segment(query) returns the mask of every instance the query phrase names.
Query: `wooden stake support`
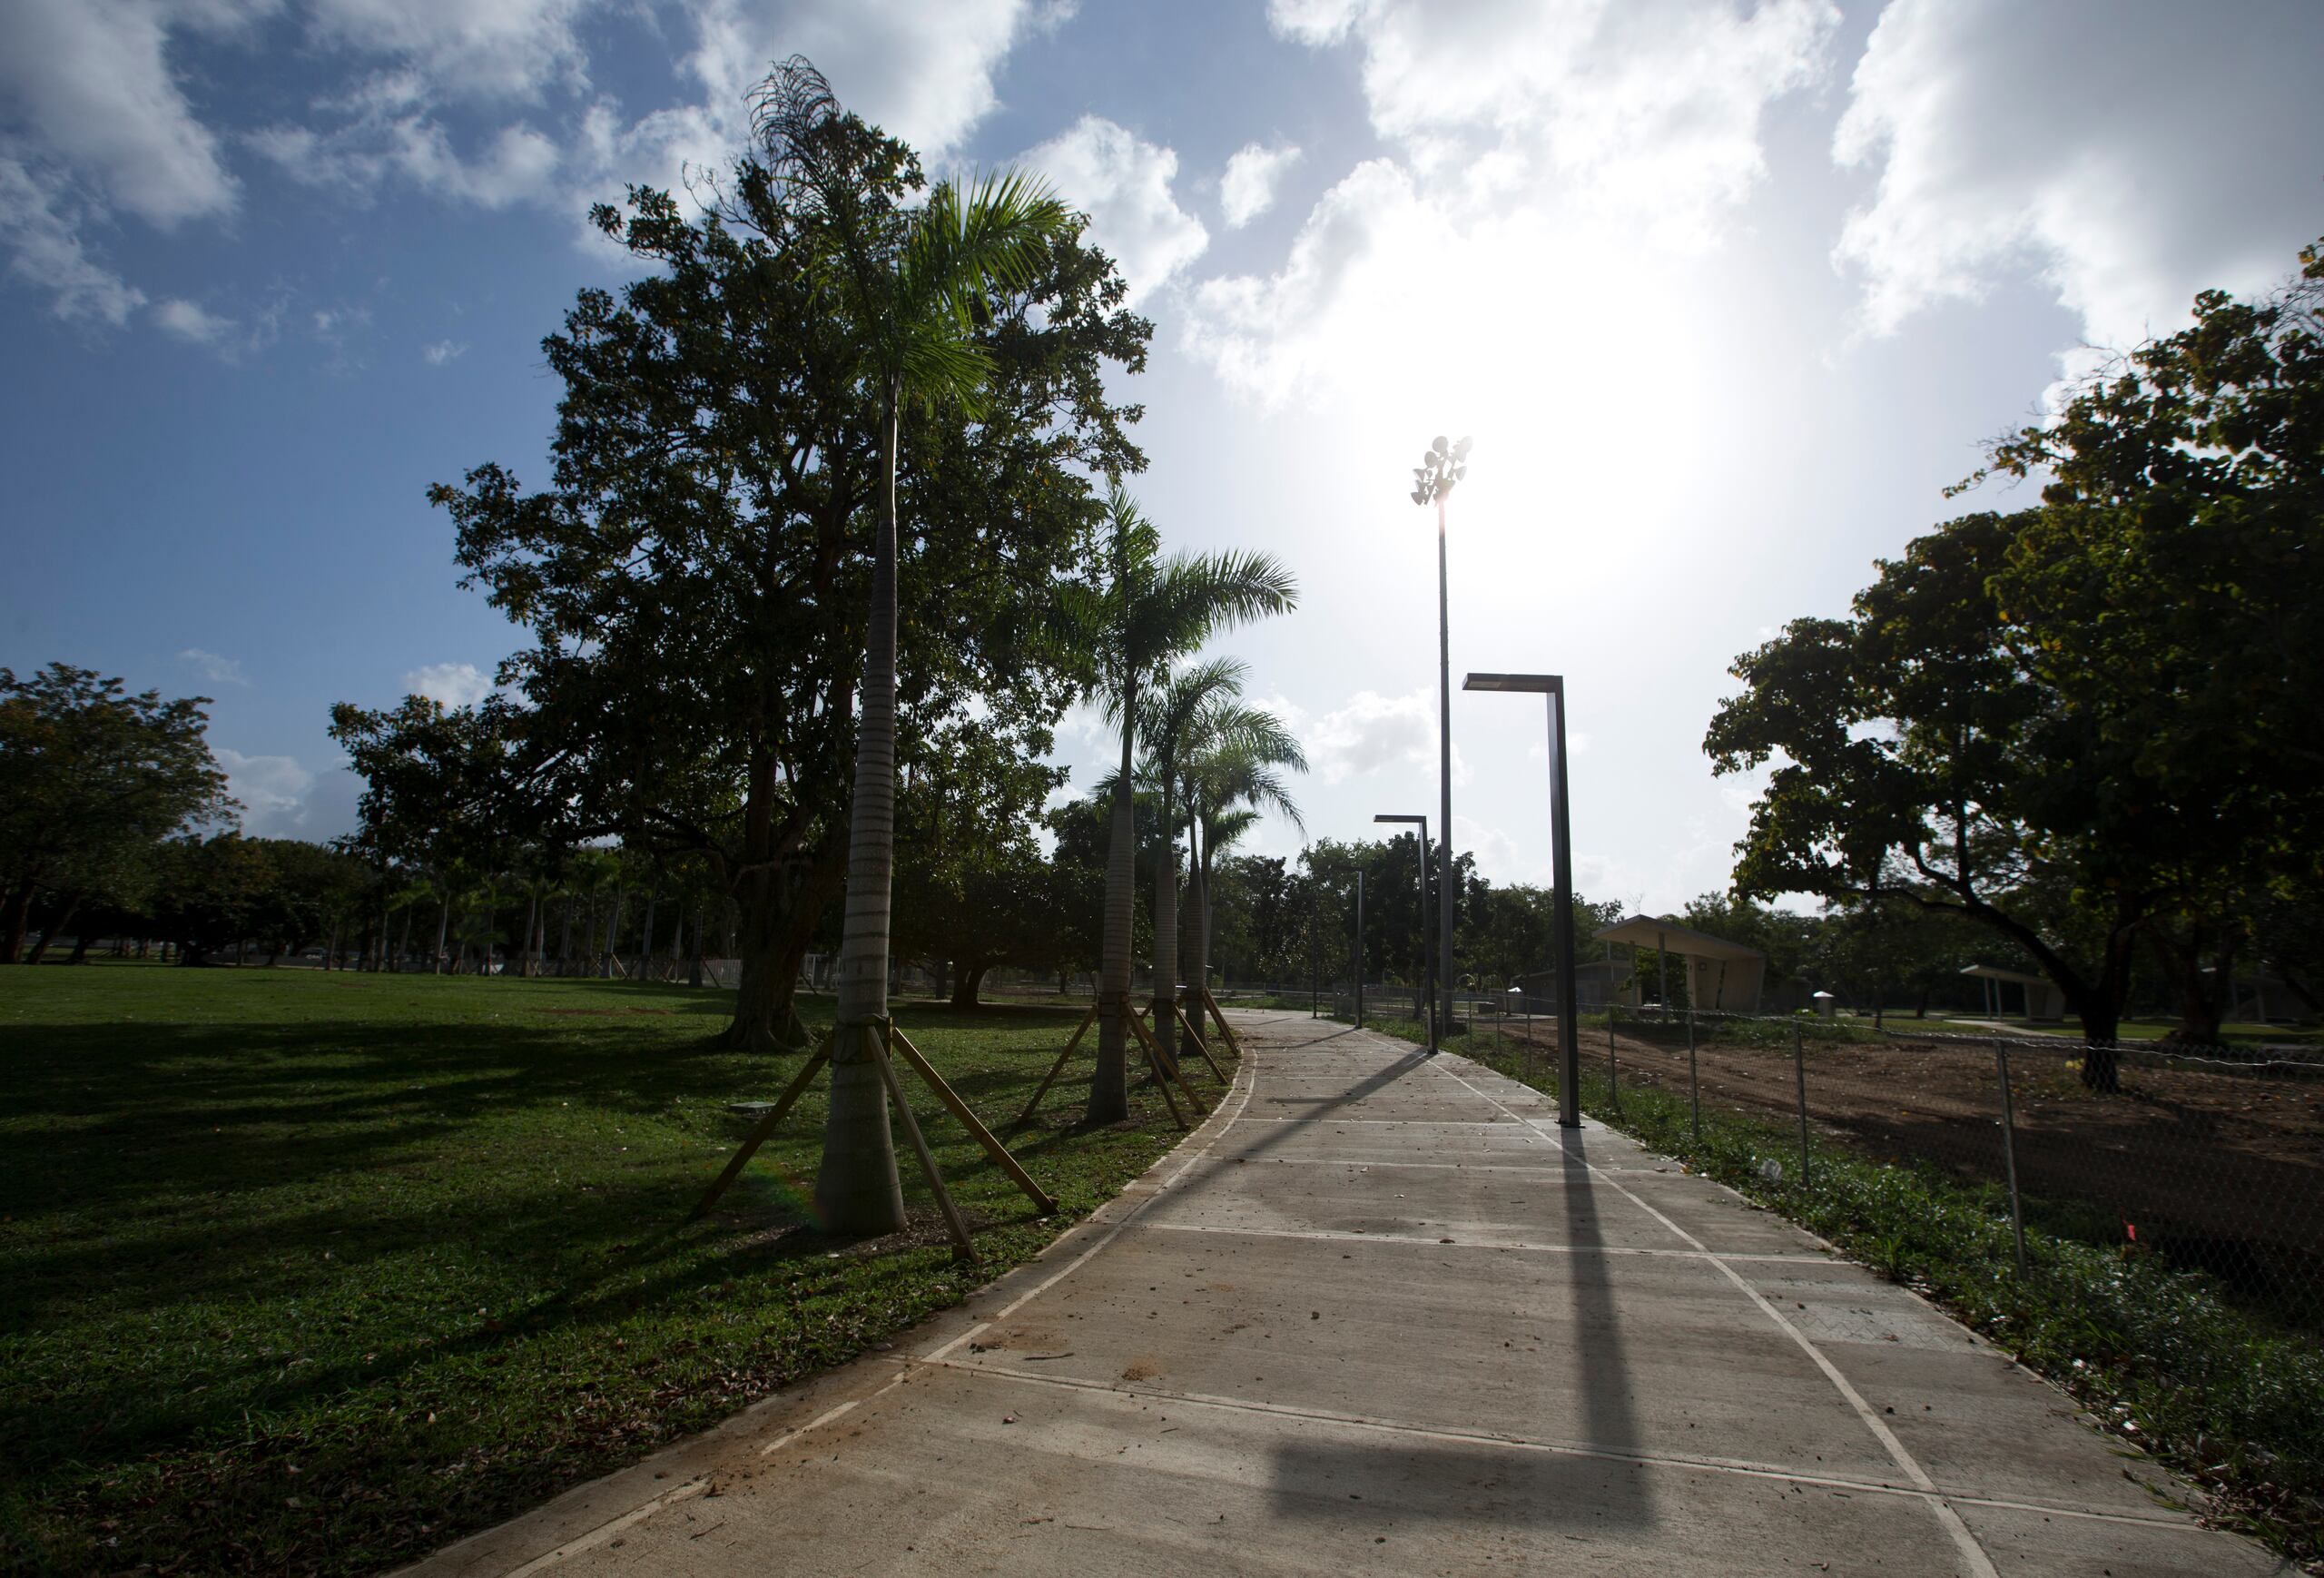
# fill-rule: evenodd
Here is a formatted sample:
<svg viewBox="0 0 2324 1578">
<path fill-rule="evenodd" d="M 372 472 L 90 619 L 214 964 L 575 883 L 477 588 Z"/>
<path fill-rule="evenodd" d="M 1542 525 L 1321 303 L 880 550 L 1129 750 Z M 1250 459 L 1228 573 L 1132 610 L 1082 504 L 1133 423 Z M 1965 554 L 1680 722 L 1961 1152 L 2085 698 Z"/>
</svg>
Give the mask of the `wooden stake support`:
<svg viewBox="0 0 2324 1578">
<path fill-rule="evenodd" d="M 1210 1052 L 1206 1042 L 1183 1008 L 1175 1009 L 1178 1022 L 1186 1032 L 1187 1040 L 1194 1046 L 1222 1085 L 1230 1084 L 1229 1080 Z"/>
<path fill-rule="evenodd" d="M 1206 1111 L 1175 1063 L 1167 1058 L 1144 1023 L 1147 1011 L 1136 1011 L 1125 1017 L 1152 1073 L 1154 1085 L 1161 1093 L 1175 1124 L 1183 1130 L 1189 1127 L 1170 1090 L 1171 1083 L 1176 1082 L 1197 1115 Z M 1093 1004 L 1078 1023 L 1072 1036 L 1014 1123 L 1016 1128 L 1028 1124 L 1083 1037 L 1097 1020 L 1099 1006 Z"/>
<path fill-rule="evenodd" d="M 1176 1083 L 1196 1115 L 1206 1115 L 1207 1110 L 1186 1080 L 1177 1063 L 1166 1053 L 1142 1021 L 1134 1019 L 1130 1026 L 1144 1044 L 1149 1059 L 1158 1074 Z M 1167 1100 L 1167 1087 L 1166 1083 L 1163 1088 Z"/>
<path fill-rule="evenodd" d="M 1084 1035 L 1096 1021 L 1098 1009 L 1094 1002 L 1078 1023 L 1073 1034 L 1023 1110 L 1015 1121 L 1015 1127 L 1021 1127 L 1029 1123 L 1045 1096 Z"/>
<path fill-rule="evenodd" d="M 884 1047 L 886 1025 L 882 1024 L 863 1026 L 867 1048 L 889 1095 L 895 1107 L 923 1173 L 937 1199 L 954 1244 L 957 1259 L 972 1262 L 977 1258 L 969 1230 L 934 1160 L 898 1080 Z"/>
<path fill-rule="evenodd" d="M 994 1163 L 1009 1175 L 1031 1199 L 1042 1216 L 1054 1214 L 1058 1205 L 940 1075 L 901 1029 L 888 1021 L 887 1030 L 891 1041 L 958 1120 L 970 1131 Z"/>
<path fill-rule="evenodd" d="M 706 1215 L 772 1133 L 830 1057 L 835 1028 L 823 1040 L 773 1105 L 753 1127 L 732 1159 L 690 1214 L 695 1220 Z"/>
<path fill-rule="evenodd" d="M 1242 1054 L 1239 1040 L 1209 991 L 1206 986 L 1200 991 L 1202 1004 L 1207 1008 L 1210 1016 L 1216 1023 L 1230 1049 L 1238 1060 Z"/>
<path fill-rule="evenodd" d="M 1029 1197 L 1041 1215 L 1054 1214 L 1058 1203 L 1039 1185 L 903 1033 L 888 1019 L 862 1027 L 871 1058 L 898 1113 L 914 1153 L 938 1202 L 960 1258 L 976 1259 L 969 1231 L 906 1100 L 887 1053 L 893 1045 L 942 1103 Z M 736 1152 L 690 1214 L 694 1219 L 707 1215 L 831 1058 L 837 1031 L 835 1027 L 767 1112 L 755 1122 Z"/>
</svg>

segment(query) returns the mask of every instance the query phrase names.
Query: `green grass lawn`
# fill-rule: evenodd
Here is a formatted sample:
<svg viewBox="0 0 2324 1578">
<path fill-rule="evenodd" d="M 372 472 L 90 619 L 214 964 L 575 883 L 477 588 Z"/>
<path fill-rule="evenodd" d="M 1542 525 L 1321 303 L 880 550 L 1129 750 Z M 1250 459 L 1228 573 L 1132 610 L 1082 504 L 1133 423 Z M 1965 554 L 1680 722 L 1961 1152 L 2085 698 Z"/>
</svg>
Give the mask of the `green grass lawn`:
<svg viewBox="0 0 2324 1578">
<path fill-rule="evenodd" d="M 1157 1097 L 1134 1092 L 1131 1121 L 1094 1131 L 1078 1126 L 1089 1063 L 1083 1056 L 1014 1149 L 1063 1208 L 1045 1221 L 905 1070 L 914 1110 L 977 1232 L 981 1267 L 956 1266 L 900 1135 L 913 1231 L 904 1242 L 853 1246 L 813 1234 L 807 1218 L 823 1113 L 820 1080 L 708 1221 L 684 1220 L 745 1127 L 724 1104 L 775 1095 L 799 1061 L 717 1050 L 728 993 L 619 983 L 119 967 L 0 971 L 0 1564 L 12 1570 L 362 1573 L 408 1560 L 639 1456 L 951 1304 L 1117 1192 L 1177 1140 Z M 1074 1023 L 1074 1010 L 900 1011 L 913 1040 L 995 1128 L 1016 1113 Z"/>
</svg>

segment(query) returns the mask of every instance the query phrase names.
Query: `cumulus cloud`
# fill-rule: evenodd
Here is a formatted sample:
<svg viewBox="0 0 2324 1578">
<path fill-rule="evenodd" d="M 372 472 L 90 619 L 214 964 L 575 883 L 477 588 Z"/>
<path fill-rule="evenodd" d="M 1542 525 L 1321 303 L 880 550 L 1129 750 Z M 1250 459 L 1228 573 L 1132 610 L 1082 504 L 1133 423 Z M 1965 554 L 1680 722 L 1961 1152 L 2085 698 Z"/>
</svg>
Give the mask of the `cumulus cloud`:
<svg viewBox="0 0 2324 1578">
<path fill-rule="evenodd" d="M 1425 689 L 1391 697 L 1366 689 L 1354 694 L 1345 705 L 1304 723 L 1302 743 L 1312 771 L 1327 785 L 1366 775 L 1391 765 L 1418 766 L 1433 774 L 1439 763 L 1440 742 L 1436 703 Z M 1469 773 L 1456 745 L 1453 756 L 1453 783 L 1458 785 L 1467 783 Z M 1304 713 L 1295 717 L 1279 711 L 1288 724 L 1305 720 Z"/>
<path fill-rule="evenodd" d="M 182 299 L 170 299 L 153 308 L 153 318 L 158 326 L 173 336 L 192 343 L 208 346 L 217 345 L 235 330 L 233 321 L 211 312 L 197 303 Z"/>
<path fill-rule="evenodd" d="M 1133 302 L 1156 289 L 1202 253 L 1209 242 L 1206 228 L 1179 206 L 1172 191 L 1178 163 L 1175 151 L 1147 142 L 1109 119 L 1088 114 L 1060 135 L 1026 153 L 1022 163 L 1050 177 L 1065 202 L 1089 215 L 1089 240 L 1118 261 Z"/>
<path fill-rule="evenodd" d="M 1302 158 L 1302 151 L 1295 145 L 1266 146 L 1252 142 L 1231 156 L 1220 182 L 1221 214 L 1229 229 L 1239 229 L 1272 207 L 1280 177 Z"/>
<path fill-rule="evenodd" d="M 199 648 L 189 647 L 177 655 L 179 660 L 191 666 L 207 680 L 213 683 L 246 685 L 249 682 L 239 661 Z"/>
<path fill-rule="evenodd" d="M 1814 83 L 1823 71 L 1835 13 L 1824 0 L 1777 0 L 1748 11 L 1731 0 L 1663 0 L 1622 6 L 1498 3 L 1444 9 L 1409 0 L 1278 0 L 1270 14 L 1277 31 L 1312 45 L 1359 51 L 1370 119 L 1391 152 L 1361 163 L 1322 193 L 1275 270 L 1206 280 L 1194 293 L 1185 343 L 1236 390 L 1270 408 L 1308 390 L 1391 391 L 1446 412 L 1462 396 L 1493 408 L 1511 429 L 1570 431 L 1620 407 L 1633 391 L 1599 387 L 1569 409 L 1549 408 L 1563 395 L 1657 360 L 1634 337 L 1683 340 L 1674 319 L 1702 294 L 1689 256 L 1713 243 L 1765 173 L 1760 123 L 1769 104 Z M 1398 333 L 1448 304 L 1489 305 L 1497 316 L 1492 336 Z M 1559 367 L 1566 376 L 1512 385 L 1511 368 Z"/>
<path fill-rule="evenodd" d="M 2067 0 L 2032 8 L 1990 0 L 1896 0 L 1883 14 L 1856 67 L 1832 147 L 1842 165 L 1876 169 L 1876 190 L 1846 222 L 1834 261 L 1863 281 L 1866 327 L 1886 334 L 1934 302 L 1977 299 L 1999 281 L 2037 274 L 2081 321 L 2087 340 L 2120 347 L 2178 325 L 2199 288 L 2258 289 L 2290 272 L 2298 246 L 2319 232 L 2312 161 L 2302 163 L 2309 198 L 2286 192 L 2278 151 L 2324 146 L 2324 102 L 2313 91 L 2313 64 L 2324 38 L 2314 7 L 2293 3 L 2240 8 L 2230 26 L 2211 12 L 2163 0 Z"/>
<path fill-rule="evenodd" d="M 1278 32 L 1320 48 L 1351 43 L 1362 52 L 1364 85 L 1372 124 L 1419 167 L 1437 174 L 1482 170 L 1495 180 L 1549 179 L 1594 203 L 1647 218 L 1667 240 L 1699 239 L 1766 173 L 1758 133 L 1766 105 L 1818 76 L 1838 12 L 1827 0 L 1774 0 L 1749 8 L 1733 0 L 1636 0 L 1623 5 L 1500 0 L 1450 8 L 1411 0 L 1275 0 L 1269 15 Z"/>
<path fill-rule="evenodd" d="M 283 835 L 301 827 L 306 818 L 306 797 L 315 782 L 315 774 L 287 755 L 246 755 L 231 749 L 219 748 L 214 754 L 227 777 L 229 792 L 243 806 L 242 825 L 245 832 L 261 836 Z"/>
<path fill-rule="evenodd" d="M 201 4 L 105 4 L 89 0 L 20 0 L 10 7 L 9 46 L 0 52 L 0 86 L 34 135 L 83 173 L 106 202 L 165 230 L 188 220 L 226 213 L 236 205 L 237 185 L 223 162 L 217 135 L 201 123 L 165 56 L 172 31 L 231 32 L 273 7 L 268 4 L 212 0 Z"/>
<path fill-rule="evenodd" d="M 468 662 L 432 664 L 405 674 L 403 684 L 408 694 L 428 696 L 448 708 L 468 706 L 481 701 L 492 689 L 492 677 Z"/>
<path fill-rule="evenodd" d="M 442 367 L 464 355 L 467 347 L 465 343 L 445 340 L 428 344 L 422 350 L 423 360 L 430 367 Z"/>
</svg>

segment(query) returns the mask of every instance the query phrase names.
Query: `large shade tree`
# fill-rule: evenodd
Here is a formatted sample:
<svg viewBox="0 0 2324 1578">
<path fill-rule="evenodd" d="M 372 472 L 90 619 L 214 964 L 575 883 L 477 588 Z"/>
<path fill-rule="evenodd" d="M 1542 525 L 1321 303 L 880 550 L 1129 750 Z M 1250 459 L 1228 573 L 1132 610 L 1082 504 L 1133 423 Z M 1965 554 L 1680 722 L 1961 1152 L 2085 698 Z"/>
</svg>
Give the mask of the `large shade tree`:
<svg viewBox="0 0 2324 1578">
<path fill-rule="evenodd" d="M 73 912 L 93 896 L 119 896 L 138 881 L 145 857 L 157 842 L 187 827 L 228 819 L 235 807 L 206 742 L 206 696 L 164 701 L 156 691 L 130 694 L 122 680 L 59 662 L 27 676 L 0 667 L 0 963 L 17 962 L 36 895 L 52 893 L 55 909 L 46 929 L 52 936 L 70 924 Z"/>
<path fill-rule="evenodd" d="M 2324 508 L 2324 261 L 2309 249 L 2300 282 L 2260 303 L 2205 293 L 2189 330 L 2142 347 L 2069 399 L 2060 419 L 1996 447 L 1995 468 L 2049 478 L 2036 508 L 1961 518 L 1915 541 L 1856 598 L 1849 619 L 1802 619 L 1735 666 L 1747 690 L 1721 705 L 1705 745 L 1722 774 L 1776 764 L 1740 849 L 1737 885 L 1746 893 L 1810 893 L 1844 903 L 1893 898 L 1971 921 L 2023 949 L 2060 988 L 2086 1033 L 2085 1080 L 2114 1089 L 2116 1037 L 2138 942 L 2193 920 L 2231 920 L 2260 893 L 2312 885 L 2324 840 L 2324 717 L 2312 680 L 2324 665 L 2324 569 L 2315 547 Z M 2201 969 L 2193 949 L 2179 950 L 2181 971 Z"/>
<path fill-rule="evenodd" d="M 1296 605 L 1295 582 L 1271 555 L 1235 549 L 1209 556 L 1163 555 L 1158 533 L 1118 483 L 1111 490 L 1097 574 L 1066 589 L 1059 600 L 1062 626 L 1086 656 L 1106 718 L 1120 729 L 1119 760 L 1113 784 L 1098 992 L 1099 1048 L 1087 1116 L 1091 1122 L 1118 1122 L 1128 1112 L 1127 1056 L 1135 896 L 1135 754 L 1141 700 L 1147 686 L 1166 679 L 1173 664 L 1196 653 L 1213 634 L 1252 619 L 1289 610 Z M 1171 881 L 1169 873 L 1157 872 L 1157 883 Z"/>
<path fill-rule="evenodd" d="M 1040 624 L 1058 572 L 1079 563 L 1099 511 L 1085 478 L 1143 466 L 1126 432 L 1138 409 L 1108 398 L 1107 374 L 1141 368 L 1151 325 L 1122 309 L 1124 288 L 1109 260 L 1073 234 L 1044 232 L 1015 283 L 990 278 L 947 301 L 949 349 L 912 339 L 914 362 L 987 370 L 979 419 L 899 395 L 891 416 L 872 351 L 891 331 L 872 319 L 875 281 L 836 278 L 831 214 L 849 210 L 899 266 L 907 235 L 965 223 L 973 192 L 919 202 L 925 183 L 911 150 L 825 102 L 799 130 L 814 153 L 812 182 L 767 148 L 736 162 L 707 212 L 684 212 L 666 193 L 633 190 L 625 212 L 600 207 L 596 222 L 641 266 L 641 277 L 615 292 L 586 291 L 544 349 L 563 386 L 550 488 L 528 493 L 502 468 L 484 467 L 434 496 L 453 515 L 468 577 L 535 636 L 503 668 L 529 713 L 520 772 L 529 802 L 555 820 L 537 836 L 566 847 L 614 836 L 638 852 L 701 863 L 737 907 L 742 981 L 730 1040 L 764 1049 L 797 1040 L 792 987 L 847 873 L 848 817 L 874 568 L 884 520 L 891 528 L 898 634 L 895 750 L 906 763 L 980 700 L 982 726 L 1029 755 L 1068 695 L 1064 666 L 1045 657 Z"/>
</svg>

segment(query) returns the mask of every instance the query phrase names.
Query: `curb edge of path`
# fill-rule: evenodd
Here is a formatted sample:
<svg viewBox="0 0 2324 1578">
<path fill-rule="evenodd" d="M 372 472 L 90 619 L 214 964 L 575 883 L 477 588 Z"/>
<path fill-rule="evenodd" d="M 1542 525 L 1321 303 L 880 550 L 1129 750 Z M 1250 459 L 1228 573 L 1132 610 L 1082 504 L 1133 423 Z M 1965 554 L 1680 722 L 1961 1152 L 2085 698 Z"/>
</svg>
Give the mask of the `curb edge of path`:
<svg viewBox="0 0 2324 1578">
<path fill-rule="evenodd" d="M 533 1509 L 464 1537 L 391 1573 L 390 1578 L 476 1578 L 479 1573 L 529 1578 L 607 1541 L 665 1506 L 717 1492 L 719 1471 L 755 1465 L 767 1453 L 899 1385 L 930 1359 L 938 1358 L 1101 1249 L 1206 1157 L 1248 1100 L 1255 1078 L 1255 1057 L 1247 1050 L 1236 1062 L 1232 1081 L 1201 1121 L 1121 1189 L 1023 1263 L 967 1293 L 960 1302 L 895 1334 L 891 1352 L 868 1350 L 756 1402 L 709 1430 L 671 1445 L 622 1469 L 572 1487 Z"/>
</svg>

